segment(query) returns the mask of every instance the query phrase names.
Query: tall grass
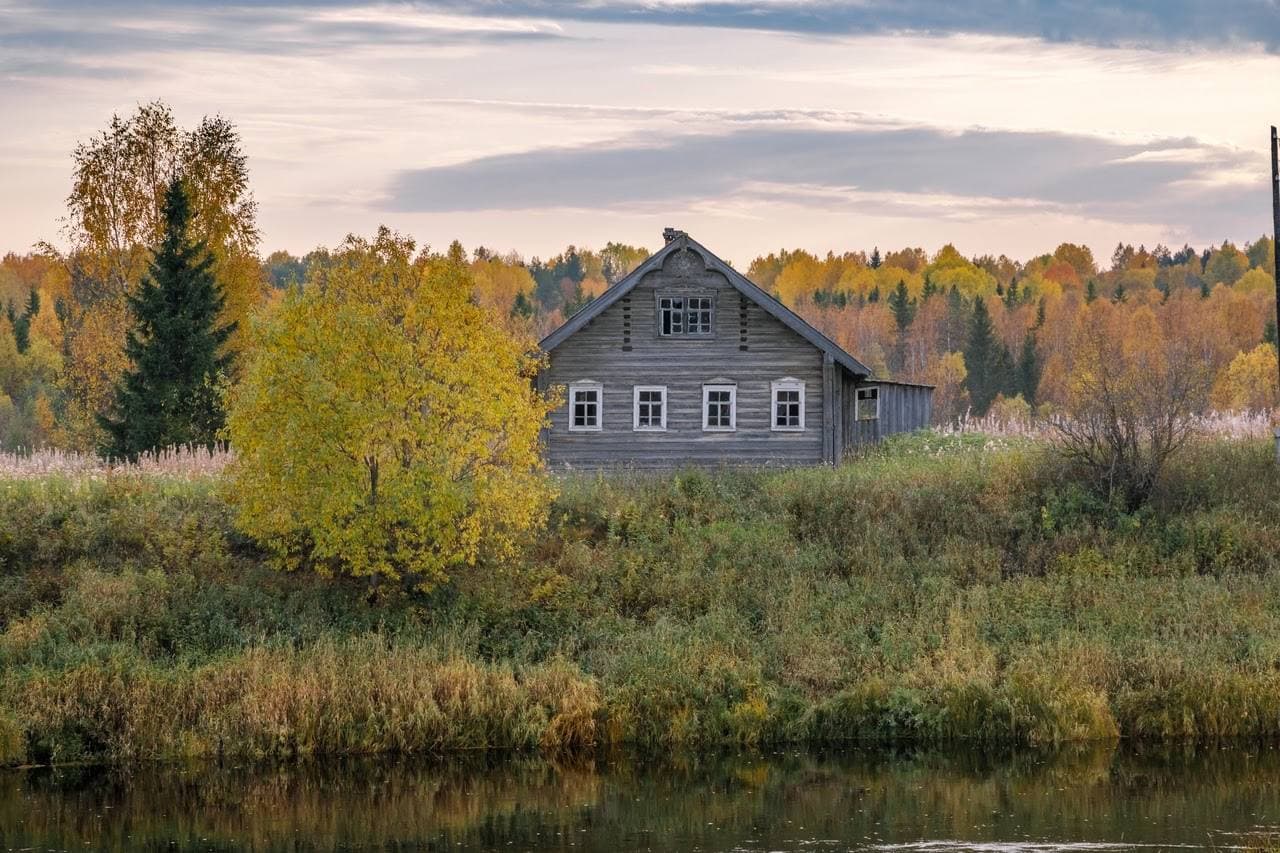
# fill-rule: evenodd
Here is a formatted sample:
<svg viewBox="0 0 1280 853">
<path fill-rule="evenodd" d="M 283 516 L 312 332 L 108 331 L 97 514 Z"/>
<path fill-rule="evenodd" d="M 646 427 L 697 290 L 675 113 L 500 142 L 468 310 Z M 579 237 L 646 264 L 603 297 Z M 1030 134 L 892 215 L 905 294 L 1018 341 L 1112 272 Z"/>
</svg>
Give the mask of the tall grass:
<svg viewBox="0 0 1280 853">
<path fill-rule="evenodd" d="M 1039 439 L 1048 439 L 1054 437 L 1053 424 L 1058 416 L 1042 418 L 1007 418 L 992 413 L 978 418 L 967 412 L 953 422 L 940 426 L 939 433 L 946 435 L 980 434 L 991 437 Z M 1203 437 L 1242 440 L 1271 438 L 1276 424 L 1276 412 L 1269 410 L 1243 410 L 1239 411 L 1210 411 L 1194 418 L 1193 424 L 1195 431 Z"/>
<path fill-rule="evenodd" d="M 208 448 L 197 446 L 175 446 L 143 453 L 133 462 L 105 459 L 95 454 L 54 448 L 12 449 L 0 449 L 0 479 L 41 478 L 52 476 L 88 476 L 99 477 L 124 474 L 186 478 L 199 477 L 213 477 L 221 474 L 234 456 L 226 447 Z"/>
<path fill-rule="evenodd" d="M 834 740 L 1052 743 L 1121 737 L 1166 740 L 1280 736 L 1280 486 L 1268 441 L 1201 441 L 1179 458 L 1148 507 L 1129 515 L 1099 502 L 1037 442 L 938 434 L 894 440 L 835 469 L 579 476 L 565 481 L 547 527 L 518 562 L 481 566 L 428 596 L 392 597 L 359 581 L 275 573 L 232 528 L 214 478 L 62 477 L 0 481 L 0 762 L 61 761 L 193 755 L 287 755 L 496 747 L 571 749 L 621 741 L 649 747 Z"/>
</svg>

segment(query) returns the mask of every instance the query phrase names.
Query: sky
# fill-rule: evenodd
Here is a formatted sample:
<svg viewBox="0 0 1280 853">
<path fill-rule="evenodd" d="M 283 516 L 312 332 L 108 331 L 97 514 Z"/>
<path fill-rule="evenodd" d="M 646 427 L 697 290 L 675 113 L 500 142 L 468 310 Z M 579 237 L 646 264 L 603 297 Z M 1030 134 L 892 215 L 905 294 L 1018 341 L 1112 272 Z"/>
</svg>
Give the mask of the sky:
<svg viewBox="0 0 1280 853">
<path fill-rule="evenodd" d="M 1177 246 L 1253 240 L 1270 227 L 1269 125 L 1280 122 L 1280 0 L 953 0 L 858 0 L 824 4 L 801 0 L 486 0 L 482 2 L 169 2 L 0 0 L 0 250 L 27 251 L 38 239 L 58 242 L 74 147 L 141 103 L 163 98 L 186 127 L 217 113 L 236 123 L 249 159 L 264 252 L 280 248 L 300 253 L 387 225 L 438 248 L 452 240 L 546 258 L 570 244 L 599 248 L 611 240 L 657 248 L 663 227 L 679 227 L 742 268 L 757 254 L 785 247 L 819 251 L 955 244 L 962 252 L 1028 258 L 1066 241 L 1089 244 L 1102 261 L 1119 241 Z"/>
</svg>

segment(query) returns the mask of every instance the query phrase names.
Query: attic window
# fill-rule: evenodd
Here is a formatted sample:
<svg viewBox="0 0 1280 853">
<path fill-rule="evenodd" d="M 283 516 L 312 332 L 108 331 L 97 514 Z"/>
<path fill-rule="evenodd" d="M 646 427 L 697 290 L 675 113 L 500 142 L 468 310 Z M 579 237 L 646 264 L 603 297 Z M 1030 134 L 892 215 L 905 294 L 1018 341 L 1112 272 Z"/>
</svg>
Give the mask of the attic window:
<svg viewBox="0 0 1280 853">
<path fill-rule="evenodd" d="M 664 337 L 681 336 L 706 336 L 712 334 L 712 319 L 713 303 L 711 295 L 703 296 L 660 296 L 658 302 L 658 324 L 659 334 Z"/>
</svg>

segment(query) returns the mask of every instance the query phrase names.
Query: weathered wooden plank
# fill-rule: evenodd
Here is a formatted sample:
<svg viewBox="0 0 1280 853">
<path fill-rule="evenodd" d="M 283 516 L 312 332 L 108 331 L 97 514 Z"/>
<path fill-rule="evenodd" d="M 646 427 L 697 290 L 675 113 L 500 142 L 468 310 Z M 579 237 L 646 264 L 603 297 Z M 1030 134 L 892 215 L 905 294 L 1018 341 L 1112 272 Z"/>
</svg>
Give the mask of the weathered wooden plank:
<svg viewBox="0 0 1280 853">
<path fill-rule="evenodd" d="M 602 431 L 586 433 L 568 431 L 568 402 L 552 412 L 546 447 L 550 464 L 583 467 L 622 465 L 666 467 L 685 464 L 813 464 L 829 457 L 824 444 L 824 412 L 827 397 L 822 352 L 752 302 L 741 304 L 737 292 L 719 272 L 686 268 L 663 268 L 645 276 L 630 294 L 630 327 L 624 330 L 621 305 L 612 306 L 553 349 L 545 381 L 559 386 L 588 378 L 602 384 Z M 666 339 L 658 334 L 658 292 L 706 293 L 714 299 L 713 334 L 697 339 Z M 737 385 L 737 431 L 730 433 L 702 432 L 702 385 L 712 381 L 729 380 Z M 805 383 L 805 431 L 797 433 L 771 430 L 771 382 L 792 377 Z M 668 410 L 666 432 L 633 432 L 633 385 L 666 385 Z M 631 351 L 622 351 L 623 332 L 629 331 Z"/>
<path fill-rule="evenodd" d="M 822 444 L 823 462 L 829 464 L 834 461 L 833 419 L 832 406 L 828 404 L 822 406 Z M 824 354 L 822 364 L 823 400 L 827 402 L 833 400 L 834 396 L 833 387 L 835 367 L 833 358 L 828 354 Z"/>
</svg>

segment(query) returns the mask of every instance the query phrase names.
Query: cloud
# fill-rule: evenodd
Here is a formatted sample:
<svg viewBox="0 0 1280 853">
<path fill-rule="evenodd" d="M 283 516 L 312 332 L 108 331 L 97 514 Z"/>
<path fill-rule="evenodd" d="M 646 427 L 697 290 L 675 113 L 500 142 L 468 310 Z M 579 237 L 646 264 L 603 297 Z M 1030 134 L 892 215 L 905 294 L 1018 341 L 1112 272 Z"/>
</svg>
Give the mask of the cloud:
<svg viewBox="0 0 1280 853">
<path fill-rule="evenodd" d="M 88 57 L 129 57 L 141 64 L 154 61 L 153 53 L 173 50 L 210 51 L 264 55 L 329 55 L 337 48 L 357 46 L 445 47 L 491 45 L 566 39 L 558 23 L 525 13 L 510 18 L 494 14 L 476 16 L 441 8 L 428 8 L 413 4 L 288 2 L 225 6 L 214 3 L 184 2 L 37 2 L 7 5 L 0 0 L 0 72 L 58 75 Z"/>
<path fill-rule="evenodd" d="M 963 33 L 1018 37 L 1103 46 L 1167 48 L 1172 45 L 1192 45 L 1214 49 L 1256 44 L 1280 53 L 1280 2 L 1273 0 L 970 0 L 669 0 L 331 0 L 287 0 L 230 6 L 208 0 L 182 0 L 162 3 L 155 0 L 36 0 L 0 7 L 0 16 L 26 13 L 30 18 L 92 20 L 125 15 L 144 20 L 206 19 L 268 25 L 296 46 L 299 37 L 385 40 L 396 44 L 422 37 L 424 32 L 483 35 L 487 37 L 552 37 L 558 21 L 745 29 L 790 33 L 815 37 L 905 33 L 935 35 Z M 251 30 L 238 32 L 253 42 L 272 40 Z"/>
<path fill-rule="evenodd" d="M 983 0 L 843 0 L 834 3 L 817 0 L 571 0 L 567 3 L 538 0 L 444 0 L 454 8 L 509 17 L 532 15 L 583 21 L 756 29 L 818 36 L 899 33 L 949 34 L 966 33 L 1038 38 L 1053 42 L 1076 42 L 1094 45 L 1162 47 L 1177 44 L 1191 44 L 1215 48 L 1241 44 L 1261 44 L 1274 53 L 1280 49 L 1280 4 L 1275 0 Z"/>
<path fill-rule="evenodd" d="M 1260 220 L 1261 167 L 1240 151 L 1178 138 L 1137 145 L 1081 135 L 975 130 L 954 134 L 930 128 L 826 128 L 764 125 L 722 128 L 713 133 L 683 135 L 657 142 L 629 139 L 606 145 L 571 148 L 544 148 L 399 173 L 391 182 L 383 208 L 404 212 L 531 211 L 554 209 L 679 209 L 715 201 L 800 203 L 831 210 L 859 209 L 890 215 L 950 217 L 981 216 L 997 209 L 1034 209 L 1127 222 L 1166 221 L 1173 227 L 1210 222 L 1215 228 Z M 1214 182 L 1213 175 L 1242 172 L 1252 167 L 1259 173 L 1258 185 Z"/>
</svg>

